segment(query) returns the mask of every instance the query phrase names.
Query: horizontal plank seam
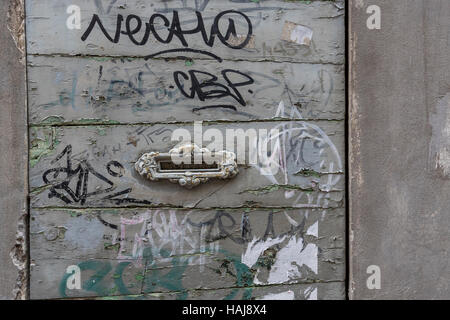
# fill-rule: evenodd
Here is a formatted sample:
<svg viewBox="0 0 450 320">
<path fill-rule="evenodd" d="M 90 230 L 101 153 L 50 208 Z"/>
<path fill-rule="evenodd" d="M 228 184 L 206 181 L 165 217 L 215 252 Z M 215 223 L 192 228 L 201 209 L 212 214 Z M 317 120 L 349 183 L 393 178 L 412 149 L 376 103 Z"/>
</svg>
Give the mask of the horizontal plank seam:
<svg viewBox="0 0 450 320">
<path fill-rule="evenodd" d="M 56 298 L 51 300 L 66 300 L 89 299 L 109 298 L 114 297 L 129 297 L 146 296 L 168 294 L 166 295 L 188 292 L 195 292 L 224 290 L 237 289 L 255 289 L 260 288 L 281 287 L 285 287 L 299 285 L 325 284 L 342 283 L 346 281 L 337 279 L 333 279 L 331 280 L 323 280 L 303 281 L 292 283 L 273 284 L 265 285 L 260 285 L 244 287 L 227 287 L 211 288 L 193 289 L 189 289 L 181 291 L 152 292 L 145 293 L 141 293 L 125 295 L 99 296 L 72 297 L 70 298 Z"/>
<path fill-rule="evenodd" d="M 84 54 L 45 53 L 28 53 L 27 57 L 28 56 L 57 58 L 55 57 L 68 58 L 84 58 L 88 59 L 97 58 L 122 59 L 140 59 L 145 60 L 146 56 L 142 55 L 106 55 Z M 297 61 L 289 59 L 283 59 L 281 58 L 278 60 L 263 58 L 231 58 L 222 58 L 223 62 L 229 61 L 230 62 L 237 62 L 241 61 L 246 62 L 263 62 L 284 63 L 318 65 L 323 65 L 344 66 L 346 62 L 318 61 Z M 178 60 L 183 61 L 187 59 L 192 60 L 218 62 L 214 59 L 203 58 L 197 57 L 186 57 L 188 56 L 182 58 L 178 57 L 173 57 L 155 58 L 147 59 L 147 61 L 152 60 L 156 61 L 167 60 L 173 61 L 174 60 Z M 33 67 L 33 62 L 30 62 L 28 66 Z M 344 52 L 340 54 L 344 57 Z"/>
</svg>

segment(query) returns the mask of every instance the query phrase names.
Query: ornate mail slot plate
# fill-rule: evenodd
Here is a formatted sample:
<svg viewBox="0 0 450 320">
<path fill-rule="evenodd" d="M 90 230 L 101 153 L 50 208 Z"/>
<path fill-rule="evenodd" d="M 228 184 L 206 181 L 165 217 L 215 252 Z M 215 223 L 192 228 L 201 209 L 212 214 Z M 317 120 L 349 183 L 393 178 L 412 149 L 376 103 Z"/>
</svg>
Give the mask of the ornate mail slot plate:
<svg viewBox="0 0 450 320">
<path fill-rule="evenodd" d="M 201 148 L 194 144 L 186 144 L 173 149 L 166 153 L 155 152 L 145 153 L 135 164 L 135 170 L 142 176 L 151 181 L 168 180 L 173 183 L 178 183 L 179 185 L 190 189 L 199 185 L 207 182 L 211 179 L 229 179 L 234 177 L 238 174 L 239 170 L 237 166 L 235 153 L 228 151 L 211 152 L 205 148 Z"/>
</svg>

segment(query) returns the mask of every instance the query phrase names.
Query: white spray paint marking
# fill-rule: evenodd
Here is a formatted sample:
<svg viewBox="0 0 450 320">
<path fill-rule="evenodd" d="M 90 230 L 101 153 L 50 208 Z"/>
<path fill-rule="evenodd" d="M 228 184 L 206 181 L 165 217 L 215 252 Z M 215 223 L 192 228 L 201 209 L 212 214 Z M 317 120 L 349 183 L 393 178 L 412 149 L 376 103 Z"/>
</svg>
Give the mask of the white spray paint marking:
<svg viewBox="0 0 450 320">
<path fill-rule="evenodd" d="M 450 172 L 450 154 L 449 150 L 445 147 L 443 147 L 439 152 L 436 157 L 436 168 L 438 168 L 442 169 L 443 173 L 445 176 L 449 176 Z"/>
<path fill-rule="evenodd" d="M 318 274 L 318 247 L 314 244 L 308 244 L 302 251 L 303 245 L 303 239 L 295 236 L 289 240 L 288 244 L 277 253 L 277 259 L 271 269 L 268 280 L 268 284 L 277 284 L 284 283 L 294 278 L 298 278 L 302 276 L 299 268 L 304 265 L 310 268 L 314 273 Z"/>
<path fill-rule="evenodd" d="M 317 221 L 308 229 L 306 234 L 309 235 L 313 236 L 318 237 L 318 221 Z"/>
<path fill-rule="evenodd" d="M 154 258 L 152 264 L 170 262 L 173 256 L 188 254 L 201 254 L 197 257 L 193 256 L 189 257 L 181 257 L 181 261 L 187 260 L 189 265 L 200 265 L 202 272 L 206 263 L 206 258 L 205 229 L 198 231 L 186 222 L 189 217 L 190 211 L 179 222 L 174 209 L 168 212 L 160 210 L 148 211 L 131 219 L 121 218 L 120 233 L 120 248 L 118 256 L 119 260 L 131 261 L 137 266 L 142 266 L 143 255 L 145 248 L 151 248 L 152 254 Z M 127 251 L 127 233 L 130 233 L 130 227 L 134 232 L 134 239 L 131 250 L 131 255 L 124 255 Z M 221 247 L 217 244 L 210 244 L 208 249 L 212 252 L 218 252 Z M 137 233 L 136 228 L 140 228 Z"/>
<path fill-rule="evenodd" d="M 305 290 L 305 294 L 306 300 L 318 300 L 318 290 L 317 288 L 309 287 Z"/>
<path fill-rule="evenodd" d="M 272 153 L 269 157 L 259 156 L 258 159 L 266 159 L 266 162 L 254 165 L 271 183 L 288 185 L 292 184 L 296 184 L 295 177 L 290 176 L 288 171 L 293 169 L 287 167 L 287 154 L 290 153 L 291 141 L 296 140 L 303 141 L 311 146 L 321 159 L 320 166 L 314 170 L 330 173 L 339 173 L 343 171 L 343 164 L 337 148 L 331 140 L 321 128 L 316 125 L 302 121 L 297 121 L 294 123 L 276 125 L 273 129 L 277 134 L 268 135 L 259 145 L 273 145 L 274 149 Z M 302 191 L 288 190 L 285 193 L 285 199 L 292 199 L 294 207 L 300 208 L 307 207 L 315 207 L 320 208 L 328 205 L 330 195 L 306 193 Z M 293 119 L 302 116 L 295 108 L 286 108 L 285 104 L 282 100 L 279 104 L 275 113 L 275 117 L 289 117 Z M 341 174 L 329 174 L 326 182 L 321 182 L 318 187 L 325 192 L 330 191 L 339 183 L 342 178 Z M 265 168 L 278 168 L 274 172 L 282 171 L 280 175 L 271 175 Z M 307 163 L 300 162 L 296 162 L 299 171 L 307 166 Z M 299 153 L 296 160 L 300 159 Z"/>
<path fill-rule="evenodd" d="M 257 300 L 293 300 L 295 299 L 295 295 L 293 291 L 289 290 L 288 291 L 275 294 L 268 294 Z"/>
<path fill-rule="evenodd" d="M 297 227 L 298 227 L 299 224 L 287 214 L 286 210 L 284 213 L 287 219 L 292 226 Z"/>
<path fill-rule="evenodd" d="M 262 172 L 265 167 L 274 166 L 280 168 L 281 174 L 277 175 L 263 175 L 274 184 L 296 184 L 295 178 L 291 177 L 288 170 L 309 168 L 328 174 L 326 181 L 317 182 L 320 189 L 326 192 L 332 191 L 342 178 L 340 174 L 343 170 L 343 164 L 337 148 L 321 127 L 306 122 L 298 120 L 287 124 L 281 124 L 275 127 L 278 131 L 278 135 L 270 135 L 264 143 L 269 144 L 271 139 L 277 139 L 276 149 L 268 160 L 276 163 L 262 163 L 255 166 Z M 270 270 L 267 281 L 261 281 L 257 278 L 261 273 L 261 269 L 257 270 L 254 279 L 256 285 L 284 283 L 302 276 L 301 271 L 303 265 L 309 268 L 311 272 L 318 273 L 318 246 L 313 243 L 304 244 L 304 239 L 293 236 L 291 238 L 269 239 L 265 241 L 253 239 L 248 245 L 246 252 L 242 256 L 242 262 L 251 267 L 256 263 L 261 254 L 270 247 L 284 241 L 283 246 L 276 254 L 276 259 Z M 299 208 L 320 208 L 329 206 L 330 195 L 306 193 L 302 191 L 288 190 L 284 194 L 286 199 L 292 199 L 292 206 Z M 302 26 L 287 22 L 283 31 L 283 40 L 301 42 L 303 34 L 308 36 L 308 31 Z M 292 140 L 305 141 L 305 145 L 309 144 L 317 159 L 313 157 L 300 161 L 302 150 L 289 150 Z M 302 119 L 301 113 L 295 108 L 287 108 L 282 100 L 275 113 L 275 117 Z M 318 290 L 314 287 L 308 287 L 303 294 L 308 300 L 317 300 Z M 307 229 L 306 235 L 318 238 L 319 224 L 317 221 Z M 294 168 L 287 168 L 287 153 L 294 154 Z M 285 216 L 292 226 L 298 227 L 298 223 L 285 212 Z M 315 168 L 304 164 L 316 162 Z M 323 210 L 321 220 L 325 218 L 326 210 Z M 312 29 L 309 34 L 312 38 Z M 287 38 L 293 35 L 293 39 Z M 309 216 L 307 211 L 305 217 Z"/>
</svg>

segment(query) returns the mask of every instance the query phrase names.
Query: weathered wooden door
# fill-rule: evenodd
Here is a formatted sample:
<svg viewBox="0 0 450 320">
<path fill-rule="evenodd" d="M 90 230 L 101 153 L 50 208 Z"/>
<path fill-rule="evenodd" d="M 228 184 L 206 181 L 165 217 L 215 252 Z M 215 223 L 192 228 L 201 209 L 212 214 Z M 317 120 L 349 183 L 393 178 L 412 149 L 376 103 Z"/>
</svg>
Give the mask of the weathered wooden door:
<svg viewBox="0 0 450 320">
<path fill-rule="evenodd" d="M 104 297 L 153 299 L 344 299 L 345 294 L 345 1 L 299 1 L 185 0 L 181 1 L 51 0 L 26 0 L 26 27 L 30 152 L 30 298 Z M 150 181 L 136 172 L 135 163 L 144 153 L 169 151 L 177 145 L 173 134 L 180 128 L 203 138 L 203 148 L 210 143 L 208 136 L 233 130 L 238 137 L 257 133 L 257 146 L 276 143 L 267 160 L 277 169 L 267 174 L 263 160 L 240 164 L 238 176 L 228 180 L 213 179 L 191 189 L 164 180 Z M 246 143 L 247 155 L 255 152 L 254 144 Z M 264 136 L 259 133 L 277 129 L 278 135 Z"/>
</svg>

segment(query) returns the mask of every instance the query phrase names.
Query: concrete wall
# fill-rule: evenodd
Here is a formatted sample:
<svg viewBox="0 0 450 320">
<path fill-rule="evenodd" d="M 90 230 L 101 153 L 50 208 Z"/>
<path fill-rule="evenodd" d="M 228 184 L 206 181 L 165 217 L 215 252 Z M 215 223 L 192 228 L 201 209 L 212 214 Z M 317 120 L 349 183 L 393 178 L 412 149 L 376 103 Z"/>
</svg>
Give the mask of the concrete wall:
<svg viewBox="0 0 450 320">
<path fill-rule="evenodd" d="M 152 1 L 72 1 L 28 0 L 26 4 L 27 19 L 28 85 L 30 136 L 30 212 L 31 298 L 93 297 L 159 299 L 261 299 L 344 299 L 345 294 L 345 50 L 344 1 Z M 239 175 L 231 180 L 210 182 L 191 190 L 166 182 L 151 182 L 140 177 L 133 165 L 143 153 L 151 151 L 166 152 L 176 144 L 169 139 L 176 128 L 192 129 L 193 121 L 203 121 L 205 129 L 279 129 L 281 152 L 275 160 L 280 167 L 279 173 L 262 176 L 260 164 L 241 166 Z M 135 34 L 135 41 L 145 41 L 138 45 L 125 33 L 114 41 L 118 19 L 123 16 L 122 31 L 126 29 L 127 17 L 133 14 L 143 18 L 142 29 L 153 15 L 154 29 L 145 40 L 143 30 Z M 163 19 L 176 31 L 180 29 L 171 19 L 178 12 L 181 29 L 195 29 L 200 18 L 205 22 L 205 37 L 198 31 L 184 37 L 175 33 L 171 41 L 157 40 L 156 35 L 165 39 L 169 34 Z M 67 289 L 67 267 L 72 265 L 81 268 L 82 289 Z M 81 29 L 68 29 L 68 5 L 80 6 Z M 106 29 L 104 34 L 97 24 L 88 32 L 95 13 Z M 213 44 L 210 32 L 214 24 L 220 29 Z M 130 17 L 132 31 L 138 22 Z M 181 47 L 185 51 L 167 52 Z"/>
<path fill-rule="evenodd" d="M 27 196 L 28 192 L 27 163 L 27 116 L 26 91 L 24 10 L 21 1 L 5 1 L 1 1 L 0 12 L 0 25 L 3 31 L 0 35 L 0 69 L 2 73 L 0 80 L 0 127 L 2 131 L 2 137 L 0 141 L 0 231 L 0 299 L 23 299 L 27 297 L 28 276 L 27 271 Z"/>
<path fill-rule="evenodd" d="M 350 138 L 350 205 L 351 273 L 350 296 L 354 299 L 450 299 L 449 276 L 449 254 L 450 192 L 449 173 L 449 84 L 450 66 L 448 57 L 450 2 L 446 0 L 400 0 L 396 1 L 364 0 L 350 1 L 350 89 Z M 369 30 L 365 24 L 370 15 L 365 12 L 370 5 L 378 5 L 381 10 L 381 29 Z M 381 268 L 381 288 L 369 290 L 366 284 L 368 278 L 367 269 L 371 264 Z"/>
</svg>

